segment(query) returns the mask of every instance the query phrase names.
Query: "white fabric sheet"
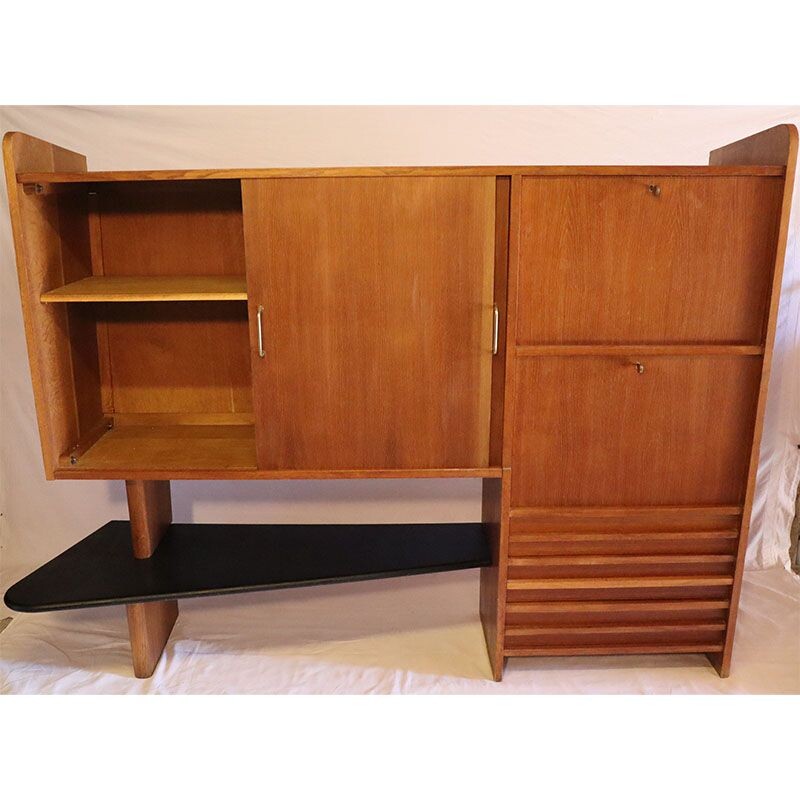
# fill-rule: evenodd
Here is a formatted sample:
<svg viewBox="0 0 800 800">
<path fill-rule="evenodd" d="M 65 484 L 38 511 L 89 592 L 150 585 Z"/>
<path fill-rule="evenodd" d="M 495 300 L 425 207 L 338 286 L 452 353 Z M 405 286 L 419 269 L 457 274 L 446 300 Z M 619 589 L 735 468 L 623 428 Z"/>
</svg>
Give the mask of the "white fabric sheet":
<svg viewBox="0 0 800 800">
<path fill-rule="evenodd" d="M 0 693 L 214 693 L 704 693 L 800 693 L 800 580 L 778 566 L 767 570 L 746 572 L 731 678 L 721 680 L 703 655 L 681 655 L 569 658 L 510 659 L 502 683 L 493 682 L 477 611 L 478 586 L 477 571 L 391 579 L 353 584 L 181 601 L 178 621 L 153 678 L 141 680 L 132 677 L 124 609 L 114 608 L 17 616 L 0 638 Z"/>
<path fill-rule="evenodd" d="M 426 107 L 247 107 L 243 108 L 7 107 L 0 110 L 0 131 L 20 130 L 88 155 L 90 169 L 111 169 L 276 166 L 476 164 L 704 164 L 710 149 L 782 122 L 800 123 L 800 108 Z M 121 482 L 44 481 L 16 279 L 5 186 L 0 209 L 0 338 L 2 342 L 0 502 L 0 591 L 109 520 L 128 516 Z M 179 482 L 172 485 L 176 521 L 227 522 L 471 521 L 479 518 L 480 486 L 478 481 L 381 481 L 367 482 Z M 749 567 L 786 563 L 794 499 L 800 474 L 800 278 L 796 212 L 790 237 L 748 556 Z M 53 618 L 56 625 L 84 627 L 84 620 L 98 624 L 97 646 L 111 658 L 120 629 L 117 613 L 109 612 L 64 613 Z M 341 604 L 356 621 L 374 610 L 362 608 L 363 586 L 346 590 L 318 590 L 321 621 L 328 603 Z M 179 625 L 191 625 L 194 609 L 248 609 L 271 608 L 269 599 L 189 602 Z M 424 598 L 426 587 L 438 585 L 432 578 L 409 581 L 407 595 L 411 605 Z M 44 623 L 40 617 L 15 620 L 10 630 L 29 637 Z M 466 638 L 475 643 L 479 633 L 471 616 L 454 604 L 452 615 L 463 615 Z M 400 634 L 413 640 L 437 633 L 409 626 Z M 343 680 L 352 661 L 343 660 L 339 676 L 331 672 L 330 689 Z M 447 577 L 444 586 L 459 586 L 459 578 Z M 425 663 L 405 665 L 420 672 L 426 673 Z M 235 662 L 247 672 L 249 668 L 246 657 Z M 197 643 L 199 651 L 214 645 Z M 114 669 L 126 671 L 127 661 Z"/>
</svg>

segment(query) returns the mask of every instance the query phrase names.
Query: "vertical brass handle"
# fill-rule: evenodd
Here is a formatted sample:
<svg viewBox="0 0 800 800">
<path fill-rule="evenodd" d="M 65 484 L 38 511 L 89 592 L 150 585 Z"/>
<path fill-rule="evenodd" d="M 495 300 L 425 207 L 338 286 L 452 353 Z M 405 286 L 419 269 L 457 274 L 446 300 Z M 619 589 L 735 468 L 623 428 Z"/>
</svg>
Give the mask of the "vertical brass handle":
<svg viewBox="0 0 800 800">
<path fill-rule="evenodd" d="M 498 353 L 499 341 L 499 310 L 497 304 L 494 304 L 493 309 L 493 326 L 492 349 L 492 354 L 495 355 Z"/>
<path fill-rule="evenodd" d="M 263 331 L 262 327 L 264 306 L 259 305 L 257 311 L 257 326 L 258 348 L 258 353 L 259 357 L 264 358 L 265 354 L 263 338 Z"/>
</svg>

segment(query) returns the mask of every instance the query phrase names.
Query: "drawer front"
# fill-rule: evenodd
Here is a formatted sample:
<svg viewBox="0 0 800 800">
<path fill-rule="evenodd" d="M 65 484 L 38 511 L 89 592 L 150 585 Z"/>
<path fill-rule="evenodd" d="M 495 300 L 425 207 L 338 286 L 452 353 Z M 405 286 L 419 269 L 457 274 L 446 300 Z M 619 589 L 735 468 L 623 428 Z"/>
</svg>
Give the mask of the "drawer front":
<svg viewBox="0 0 800 800">
<path fill-rule="evenodd" d="M 523 178 L 517 344 L 603 343 L 685 343 L 706 342 L 758 344 L 762 341 L 769 289 L 773 269 L 783 180 L 771 177 L 607 177 Z"/>
<path fill-rule="evenodd" d="M 718 650 L 724 640 L 735 561 L 739 517 L 686 509 L 665 513 L 657 509 L 646 509 L 637 516 L 620 513 L 619 517 L 582 516 L 582 526 L 569 529 L 577 517 L 553 513 L 525 518 L 512 517 L 510 527 L 505 642 L 506 653 L 534 654 L 618 652 L 710 652 Z"/>
<path fill-rule="evenodd" d="M 512 507 L 723 505 L 740 503 L 744 492 L 761 362 L 759 357 L 731 356 L 654 356 L 650 357 L 586 356 L 537 356 L 518 359 L 513 451 Z M 637 371 L 634 361 L 641 362 L 644 372 Z"/>
</svg>

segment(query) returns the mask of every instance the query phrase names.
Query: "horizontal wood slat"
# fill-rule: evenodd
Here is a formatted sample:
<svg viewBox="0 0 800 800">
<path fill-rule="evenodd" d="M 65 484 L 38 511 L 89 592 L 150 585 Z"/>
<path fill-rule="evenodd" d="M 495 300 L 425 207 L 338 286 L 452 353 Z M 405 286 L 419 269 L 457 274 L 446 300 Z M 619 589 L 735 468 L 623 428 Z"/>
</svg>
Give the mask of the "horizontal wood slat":
<svg viewBox="0 0 800 800">
<path fill-rule="evenodd" d="M 706 554 L 734 554 L 738 534 L 737 529 L 706 531 L 650 531 L 556 532 L 516 533 L 512 532 L 509 545 L 509 555 L 514 558 L 550 555 L 568 556 L 587 555 L 611 555 Z"/>
<path fill-rule="evenodd" d="M 505 641 L 508 646 L 555 646 L 562 647 L 588 645 L 610 646 L 625 645 L 691 644 L 700 647 L 722 643 L 726 624 L 722 622 L 671 624 L 568 626 L 561 627 L 551 626 L 507 628 Z"/>
<path fill-rule="evenodd" d="M 589 355 L 622 356 L 628 357 L 661 355 L 666 356 L 721 355 L 758 356 L 764 354 L 764 347 L 757 345 L 725 344 L 699 344 L 666 345 L 662 344 L 627 345 L 592 345 L 570 344 L 546 345 L 518 345 L 515 350 L 517 357 L 562 356 L 585 356 Z"/>
<path fill-rule="evenodd" d="M 510 579 L 543 578 L 649 576 L 669 576 L 705 574 L 732 575 L 735 559 L 732 554 L 714 555 L 603 555 L 510 557 L 508 574 Z"/>
<path fill-rule="evenodd" d="M 550 601 L 636 600 L 728 600 L 733 579 L 730 575 L 701 575 L 618 577 L 511 579 L 507 584 L 507 602 Z"/>
<path fill-rule="evenodd" d="M 504 655 L 510 657 L 557 656 L 586 656 L 686 653 L 705 653 L 720 652 L 724 649 L 722 643 L 701 645 L 693 644 L 620 645 L 612 646 L 601 645 L 589 646 L 558 646 L 554 647 L 542 646 L 538 647 L 522 646 L 504 647 Z"/>
<path fill-rule="evenodd" d="M 666 602 L 650 601 L 628 602 L 623 601 L 605 602 L 550 602 L 508 603 L 506 609 L 506 623 L 509 630 L 519 626 L 534 625 L 538 626 L 553 625 L 641 624 L 670 623 L 725 622 L 729 605 L 727 600 L 708 601 L 676 601 Z"/>
<path fill-rule="evenodd" d="M 523 175 L 554 176 L 574 175 L 599 176 L 619 175 L 712 177 L 717 176 L 764 176 L 783 177 L 786 167 L 753 165 L 739 166 L 709 166 L 701 165 L 679 166 L 627 166 L 454 166 L 336 167 L 241 169 L 217 169 L 68 172 L 21 172 L 16 175 L 17 182 L 26 185 L 66 183 L 90 183 L 144 181 L 217 180 L 295 177 L 349 177 L 412 176 L 478 176 Z"/>
</svg>

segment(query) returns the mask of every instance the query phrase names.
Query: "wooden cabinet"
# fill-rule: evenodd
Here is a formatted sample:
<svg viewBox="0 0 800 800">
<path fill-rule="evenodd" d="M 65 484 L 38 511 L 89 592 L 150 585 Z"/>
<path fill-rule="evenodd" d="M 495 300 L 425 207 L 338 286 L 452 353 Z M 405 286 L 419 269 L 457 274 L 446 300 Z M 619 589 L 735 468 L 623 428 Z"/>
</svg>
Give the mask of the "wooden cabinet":
<svg viewBox="0 0 800 800">
<path fill-rule="evenodd" d="M 132 523 L 110 523 L 9 590 L 8 605 L 25 611 L 127 603 L 137 675 L 151 672 L 177 615 L 175 598 L 481 566 L 479 609 L 495 679 L 510 656 L 705 652 L 722 676 L 729 672 L 798 148 L 795 128 L 780 126 L 712 152 L 709 167 L 455 167 L 88 172 L 84 157 L 17 132 L 4 138 L 4 156 L 31 373 L 47 478 L 126 479 Z M 344 526 L 239 526 L 172 525 L 169 479 L 265 479 L 269 478 L 475 477 L 483 480 L 481 523 Z M 93 562 L 92 580 L 75 582 L 82 558 Z"/>
<path fill-rule="evenodd" d="M 489 410 L 491 383 L 495 199 L 495 179 L 483 177 L 348 177 L 243 180 L 243 195 L 258 463 L 261 469 L 395 469 L 489 467 Z"/>
</svg>

